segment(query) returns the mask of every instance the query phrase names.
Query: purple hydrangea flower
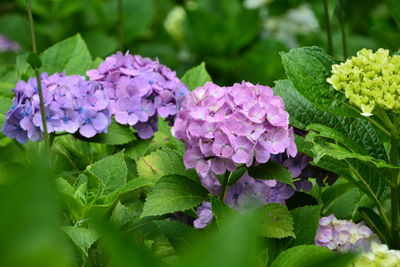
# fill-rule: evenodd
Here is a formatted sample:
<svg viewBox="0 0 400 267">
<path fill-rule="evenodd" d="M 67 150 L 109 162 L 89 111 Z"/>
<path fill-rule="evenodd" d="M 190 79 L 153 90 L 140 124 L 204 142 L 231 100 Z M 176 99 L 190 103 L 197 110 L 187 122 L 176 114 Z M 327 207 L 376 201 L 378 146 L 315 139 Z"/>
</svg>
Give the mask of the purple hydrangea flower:
<svg viewBox="0 0 400 267">
<path fill-rule="evenodd" d="M 133 126 L 137 131 L 140 138 L 145 139 L 152 137 L 157 128 L 157 121 L 159 116 L 172 122 L 181 106 L 184 99 L 188 92 L 187 87 L 177 78 L 176 73 L 165 66 L 156 61 L 136 55 L 131 55 L 127 52 L 124 56 L 120 51 L 108 58 L 95 69 L 89 70 L 87 73 L 90 79 L 100 82 L 104 87 L 110 100 L 111 113 L 115 115 L 115 119 L 118 123 Z"/>
<path fill-rule="evenodd" d="M 2 34 L 0 34 L 0 52 L 9 52 L 9 51 L 13 52 L 17 52 L 21 49 L 19 44 L 11 40 L 4 35 Z"/>
<path fill-rule="evenodd" d="M 184 156 L 184 163 L 187 168 L 195 168 L 201 178 L 202 184 L 214 193 L 219 185 L 216 175 L 235 170 L 237 164 L 244 164 L 249 167 L 254 163 L 258 164 L 267 162 L 272 155 L 286 152 L 289 156 L 294 157 L 297 152 L 294 141 L 293 130 L 288 124 L 288 114 L 284 109 L 284 104 L 281 98 L 274 95 L 271 88 L 246 82 L 228 87 L 221 87 L 209 82 L 191 92 L 183 103 L 183 107 L 178 113 L 172 131 L 174 136 L 183 141 L 187 147 Z"/>
<path fill-rule="evenodd" d="M 213 215 L 211 208 L 211 204 L 212 203 L 204 201 L 197 209 L 196 213 L 198 217 L 193 223 L 195 228 L 200 228 L 198 229 L 204 228 L 212 221 L 214 216 Z"/>
<path fill-rule="evenodd" d="M 89 138 L 97 134 L 106 132 L 111 122 L 108 97 L 101 84 L 91 81 L 85 81 L 85 77 L 77 75 L 67 76 L 64 74 L 54 74 L 49 77 L 45 72 L 41 77 L 45 109 L 47 128 L 48 132 L 65 132 L 72 133 L 79 132 L 83 136 Z M 3 127 L 3 131 L 6 136 L 17 139 L 19 142 L 24 143 L 29 139 L 33 141 L 37 141 L 41 139 L 43 135 L 43 128 L 36 78 L 30 78 L 27 82 L 23 81 L 18 82 L 14 91 L 15 95 L 12 106 L 6 115 L 7 119 Z"/>
<path fill-rule="evenodd" d="M 356 224 L 351 221 L 345 220 L 339 220 L 332 214 L 321 218 L 320 221 L 315 240 L 315 244 L 317 245 L 326 247 L 331 250 L 338 252 L 345 252 L 363 250 L 367 250 L 372 242 L 380 242 L 374 233 L 362 222 Z"/>
</svg>

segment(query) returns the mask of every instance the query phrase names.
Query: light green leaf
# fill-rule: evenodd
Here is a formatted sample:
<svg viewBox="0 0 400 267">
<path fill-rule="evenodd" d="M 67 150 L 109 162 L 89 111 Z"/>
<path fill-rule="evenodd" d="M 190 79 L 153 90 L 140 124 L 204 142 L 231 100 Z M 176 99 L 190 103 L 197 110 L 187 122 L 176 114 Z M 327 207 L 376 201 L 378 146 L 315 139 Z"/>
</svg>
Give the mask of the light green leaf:
<svg viewBox="0 0 400 267">
<path fill-rule="evenodd" d="M 212 80 L 205 67 L 205 63 L 203 61 L 201 64 L 188 70 L 182 77 L 182 82 L 188 86 L 190 91 L 192 91 L 196 88 L 202 86 L 207 82 Z"/>
<path fill-rule="evenodd" d="M 300 246 L 297 246 L 289 249 L 281 253 L 272 264 L 271 267 L 309 267 L 313 263 L 319 260 L 328 258 L 333 255 L 333 252 L 326 248 L 313 245 L 304 245 Z"/>
<path fill-rule="evenodd" d="M 291 215 L 286 206 L 274 203 L 269 204 L 257 210 L 262 216 L 262 223 L 259 230 L 260 234 L 265 237 L 272 238 L 276 238 L 295 237 L 293 225 L 293 219 Z"/>
<path fill-rule="evenodd" d="M 137 160 L 137 169 L 139 177 L 148 179 L 153 181 L 157 181 L 161 177 L 167 175 L 174 174 L 178 174 L 183 175 L 194 180 L 198 181 L 198 178 L 196 174 L 193 170 L 187 170 L 183 164 L 183 158 L 178 152 L 170 150 L 164 149 L 166 150 L 157 150 L 148 155 Z"/>
<path fill-rule="evenodd" d="M 126 163 L 124 159 L 124 155 L 123 151 L 118 153 L 111 156 L 105 158 L 95 163 L 91 166 L 90 171 L 97 177 L 100 184 L 101 196 L 108 194 L 120 188 L 125 185 L 127 176 L 127 167 Z"/>
<path fill-rule="evenodd" d="M 177 211 L 182 211 L 193 207 L 201 203 L 207 196 L 207 190 L 199 184 L 181 175 L 170 175 L 161 178 L 155 185 L 152 190 L 147 196 L 143 211 L 142 217 L 160 215 Z"/>
<path fill-rule="evenodd" d="M 84 41 L 79 34 L 78 34 L 54 45 L 46 50 L 41 54 L 42 66 L 41 71 L 46 72 L 50 74 L 57 72 L 61 72 L 66 71 L 67 75 L 76 74 L 84 75 L 87 70 L 91 67 L 92 63 L 92 59 L 89 51 Z"/>
<path fill-rule="evenodd" d="M 295 48 L 286 53 L 281 53 L 282 58 L 282 62 L 285 68 L 288 78 L 290 79 L 297 91 L 317 107 L 330 113 L 333 114 L 352 117 L 360 117 L 360 115 L 346 104 L 338 99 L 342 97 L 331 85 L 327 83 L 326 79 L 331 76 L 332 65 L 337 63 L 333 58 L 329 56 L 319 47 L 304 47 L 302 48 Z"/>
<path fill-rule="evenodd" d="M 288 170 L 281 165 L 271 160 L 267 162 L 267 163 L 256 166 L 251 166 L 253 167 L 248 168 L 248 174 L 252 177 L 257 179 L 270 180 L 276 180 L 290 185 L 294 188 L 293 179 Z"/>
<path fill-rule="evenodd" d="M 305 206 L 303 207 L 299 207 L 295 209 L 290 211 L 293 217 L 294 225 L 294 233 L 296 237 L 290 244 L 290 246 L 294 246 L 306 244 L 314 244 L 315 240 L 315 236 L 319 225 L 321 206 Z"/>
<path fill-rule="evenodd" d="M 70 238 L 73 242 L 85 255 L 86 256 L 88 256 L 88 251 L 92 244 L 97 240 L 99 236 L 98 235 L 94 230 L 86 228 L 75 227 L 71 226 L 65 226 L 61 228 Z"/>
</svg>

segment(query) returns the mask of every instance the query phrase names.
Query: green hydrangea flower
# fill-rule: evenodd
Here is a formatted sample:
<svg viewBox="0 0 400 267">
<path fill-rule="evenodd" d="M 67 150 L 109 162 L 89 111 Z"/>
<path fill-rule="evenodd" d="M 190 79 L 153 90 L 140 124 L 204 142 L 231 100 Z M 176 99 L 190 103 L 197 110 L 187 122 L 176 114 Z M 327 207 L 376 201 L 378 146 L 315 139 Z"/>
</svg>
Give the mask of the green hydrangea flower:
<svg viewBox="0 0 400 267">
<path fill-rule="evenodd" d="M 396 250 L 389 250 L 387 246 L 383 244 L 371 243 L 371 252 L 364 253 L 357 257 L 354 261 L 350 266 L 355 267 L 379 267 L 383 266 L 388 267 L 400 267 L 400 251 Z"/>
<path fill-rule="evenodd" d="M 372 115 L 373 110 L 376 105 L 388 110 L 392 110 L 396 112 L 400 112 L 400 55 L 390 56 L 388 50 L 382 49 L 377 50 L 374 54 L 373 50 L 363 49 L 358 52 L 356 56 L 339 65 L 332 65 L 332 76 L 326 80 L 337 90 L 344 92 L 345 96 L 349 99 L 350 103 L 360 108 L 363 116 L 368 116 Z"/>
</svg>

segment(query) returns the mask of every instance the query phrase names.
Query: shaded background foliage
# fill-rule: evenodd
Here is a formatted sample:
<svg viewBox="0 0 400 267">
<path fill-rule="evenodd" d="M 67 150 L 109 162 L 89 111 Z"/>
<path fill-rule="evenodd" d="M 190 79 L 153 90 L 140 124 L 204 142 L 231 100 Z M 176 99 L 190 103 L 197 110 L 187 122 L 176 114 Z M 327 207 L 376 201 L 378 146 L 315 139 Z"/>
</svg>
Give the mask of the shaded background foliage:
<svg viewBox="0 0 400 267">
<path fill-rule="evenodd" d="M 186 70 L 202 61 L 206 61 L 208 70 L 216 82 L 225 85 L 245 80 L 257 83 L 268 84 L 285 76 L 278 52 L 295 47 L 316 45 L 327 48 L 323 1 L 295 0 L 226 0 L 222 1 L 208 0 L 122 0 L 121 15 L 119 16 L 118 1 L 102 0 L 73 0 L 69 1 L 51 0 L 39 0 L 34 2 L 33 11 L 36 27 L 39 52 L 54 44 L 79 32 L 88 46 L 93 58 L 107 56 L 119 49 L 125 50 L 156 58 L 181 74 Z M 344 16 L 349 55 L 364 47 L 375 49 L 379 47 L 397 50 L 400 44 L 395 20 L 391 17 L 385 1 L 373 0 L 364 1 L 344 1 Z M 23 50 L 30 50 L 30 39 L 24 0 L 5 0 L 0 3 L 0 32 L 20 44 Z M 328 0 L 333 34 L 334 55 L 342 59 L 338 4 L 338 0 Z M 14 69 L 15 54 L 0 53 L 0 78 L 15 81 Z"/>
</svg>

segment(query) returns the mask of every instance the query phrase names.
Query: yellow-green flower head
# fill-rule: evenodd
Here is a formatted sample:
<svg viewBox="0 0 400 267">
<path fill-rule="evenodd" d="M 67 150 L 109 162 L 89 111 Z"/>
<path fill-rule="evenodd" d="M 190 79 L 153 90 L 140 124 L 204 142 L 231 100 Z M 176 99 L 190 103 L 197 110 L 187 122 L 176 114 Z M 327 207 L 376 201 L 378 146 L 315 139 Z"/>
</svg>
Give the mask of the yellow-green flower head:
<svg viewBox="0 0 400 267">
<path fill-rule="evenodd" d="M 375 106 L 379 106 L 385 109 L 400 112 L 400 55 L 390 56 L 388 50 L 382 49 L 377 50 L 374 54 L 373 50 L 363 49 L 358 52 L 356 56 L 339 65 L 332 65 L 332 76 L 326 80 L 337 90 L 344 92 L 345 96 L 349 99 L 350 103 L 360 108 L 364 116 L 371 116 Z"/>
</svg>

